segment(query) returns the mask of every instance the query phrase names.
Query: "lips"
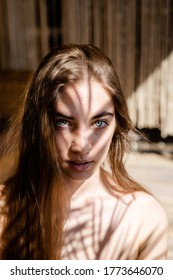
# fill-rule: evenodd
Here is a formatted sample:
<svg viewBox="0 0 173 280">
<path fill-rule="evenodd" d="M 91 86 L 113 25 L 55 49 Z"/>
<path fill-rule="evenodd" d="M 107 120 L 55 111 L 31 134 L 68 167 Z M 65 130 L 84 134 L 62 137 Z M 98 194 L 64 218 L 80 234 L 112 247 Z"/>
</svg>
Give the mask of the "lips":
<svg viewBox="0 0 173 280">
<path fill-rule="evenodd" d="M 80 172 L 81 171 L 87 171 L 91 166 L 93 162 L 94 161 L 68 161 L 69 166 L 70 166 L 75 170 Z"/>
</svg>

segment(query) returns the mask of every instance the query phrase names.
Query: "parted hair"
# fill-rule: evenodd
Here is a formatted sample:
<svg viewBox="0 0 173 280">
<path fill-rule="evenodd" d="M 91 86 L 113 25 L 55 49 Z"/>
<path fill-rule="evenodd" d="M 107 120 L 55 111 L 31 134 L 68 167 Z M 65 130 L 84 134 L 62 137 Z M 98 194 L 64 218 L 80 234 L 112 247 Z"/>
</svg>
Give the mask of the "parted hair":
<svg viewBox="0 0 173 280">
<path fill-rule="evenodd" d="M 61 251 L 63 243 L 63 227 L 65 220 L 66 198 L 65 189 L 61 177 L 59 162 L 54 140 L 55 129 L 54 124 L 54 108 L 60 93 L 63 93 L 63 88 L 68 84 L 73 84 L 88 78 L 96 79 L 111 95 L 115 107 L 116 129 L 113 136 L 108 155 L 108 159 L 113 176 L 121 186 L 124 193 L 128 193 L 143 190 L 143 188 L 129 176 L 125 169 L 123 161 L 124 155 L 129 144 L 129 132 L 133 127 L 129 115 L 126 103 L 116 71 L 110 59 L 97 47 L 89 45 L 70 44 L 51 50 L 43 59 L 34 74 L 29 87 L 26 92 L 23 105 L 9 132 L 8 153 L 12 155 L 13 161 L 13 167 L 8 176 L 2 183 L 4 185 L 2 193 L 3 205 L 1 211 L 4 218 L 4 225 L 1 237 L 1 259 L 61 259 Z"/>
</svg>

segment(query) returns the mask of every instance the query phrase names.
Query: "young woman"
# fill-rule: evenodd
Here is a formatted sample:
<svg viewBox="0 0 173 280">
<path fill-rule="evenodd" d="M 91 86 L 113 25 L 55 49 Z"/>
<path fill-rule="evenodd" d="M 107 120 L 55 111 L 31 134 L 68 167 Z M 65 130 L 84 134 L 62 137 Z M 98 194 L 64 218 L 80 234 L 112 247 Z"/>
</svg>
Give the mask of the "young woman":
<svg viewBox="0 0 173 280">
<path fill-rule="evenodd" d="M 129 132 L 133 128 L 128 113 L 127 107 L 116 72 L 111 62 L 105 54 L 96 47 L 89 45 L 67 45 L 50 52 L 43 60 L 35 73 L 25 99 L 22 112 L 14 124 L 10 137 L 10 152 L 12 156 L 10 174 L 3 180 L 1 188 L 1 259 L 162 259 L 166 258 L 168 224 L 166 215 L 160 204 L 126 173 L 123 160 L 129 141 Z"/>
</svg>

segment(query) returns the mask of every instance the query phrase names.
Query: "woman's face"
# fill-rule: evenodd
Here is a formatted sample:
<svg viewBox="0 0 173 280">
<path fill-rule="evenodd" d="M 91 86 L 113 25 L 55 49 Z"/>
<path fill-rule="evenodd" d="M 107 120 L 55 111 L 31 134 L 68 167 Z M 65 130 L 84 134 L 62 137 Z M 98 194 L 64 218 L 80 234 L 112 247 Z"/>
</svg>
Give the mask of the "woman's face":
<svg viewBox="0 0 173 280">
<path fill-rule="evenodd" d="M 57 151 L 59 156 L 60 166 L 65 176 L 66 176 L 74 180 L 85 180 L 91 177 L 94 173 L 102 164 L 105 160 L 107 156 L 112 138 L 116 127 L 114 105 L 110 94 L 103 88 L 101 84 L 94 80 L 83 80 L 85 81 L 72 85 L 66 86 L 60 96 L 56 105 L 55 126 L 55 138 Z"/>
</svg>

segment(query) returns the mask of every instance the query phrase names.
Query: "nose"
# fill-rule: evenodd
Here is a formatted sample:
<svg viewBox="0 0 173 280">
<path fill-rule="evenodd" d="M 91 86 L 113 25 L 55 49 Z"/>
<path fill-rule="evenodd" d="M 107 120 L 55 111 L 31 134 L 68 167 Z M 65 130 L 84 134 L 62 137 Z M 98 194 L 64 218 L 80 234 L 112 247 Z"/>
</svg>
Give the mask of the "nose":
<svg viewBox="0 0 173 280">
<path fill-rule="evenodd" d="M 71 151 L 77 153 L 84 154 L 82 155 L 89 153 L 91 151 L 92 147 L 91 142 L 90 144 L 89 136 L 85 135 L 87 134 L 83 132 L 80 132 L 76 134 L 74 138 L 73 136 L 73 140 L 71 144 Z"/>
</svg>

